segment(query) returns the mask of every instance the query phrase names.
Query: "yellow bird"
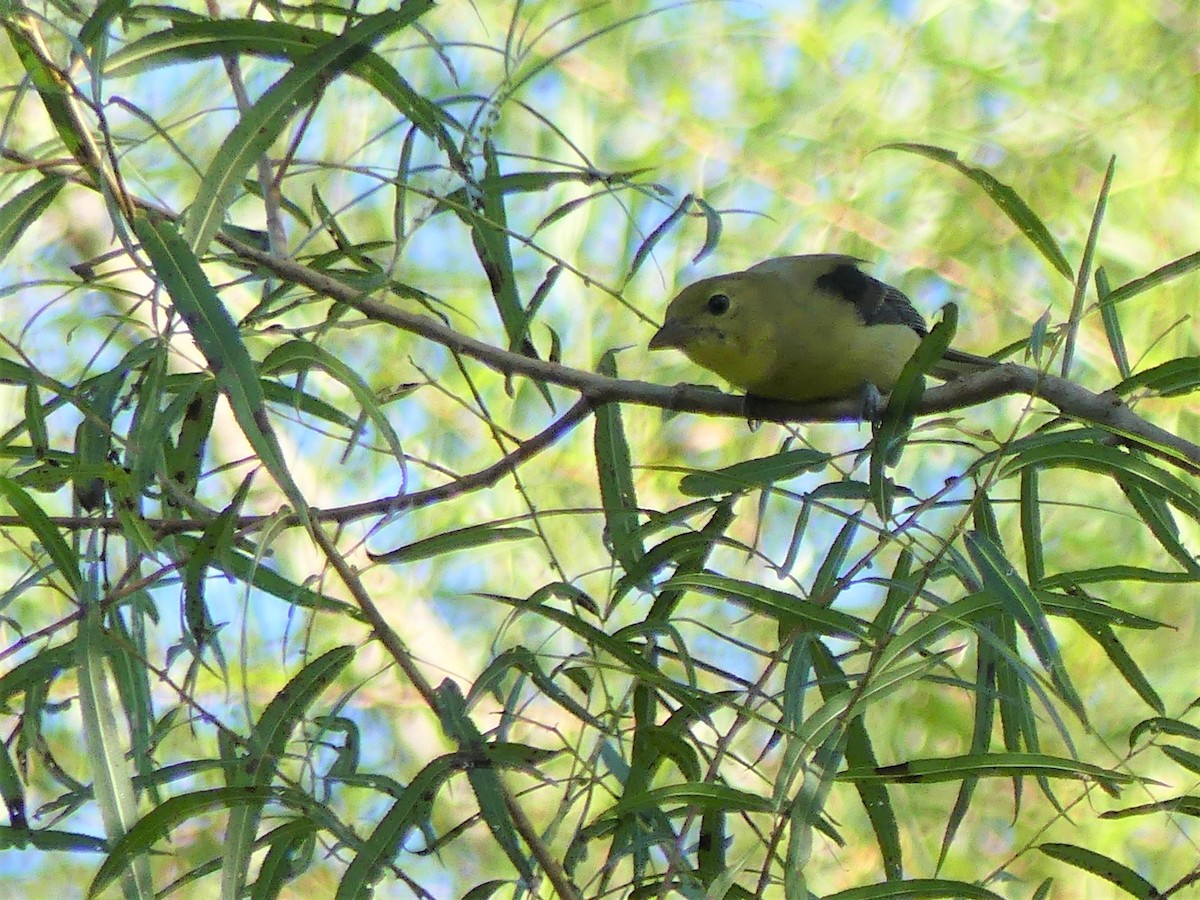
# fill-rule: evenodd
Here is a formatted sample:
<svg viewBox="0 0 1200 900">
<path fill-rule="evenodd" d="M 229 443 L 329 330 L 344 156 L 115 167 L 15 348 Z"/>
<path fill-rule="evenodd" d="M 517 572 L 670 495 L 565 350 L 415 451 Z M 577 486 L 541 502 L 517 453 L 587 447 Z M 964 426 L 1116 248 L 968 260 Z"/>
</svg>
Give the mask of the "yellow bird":
<svg viewBox="0 0 1200 900">
<path fill-rule="evenodd" d="M 902 292 L 862 272 L 855 257 L 830 254 L 783 256 L 763 261 L 743 271 L 706 278 L 683 289 L 667 307 L 664 324 L 650 340 L 649 349 L 677 348 L 693 361 L 754 396 L 804 402 L 862 396 L 865 410 L 874 406 L 865 399 L 891 389 L 927 331 L 923 318 Z M 943 380 L 998 363 L 993 360 L 950 349 L 931 373 Z"/>
</svg>

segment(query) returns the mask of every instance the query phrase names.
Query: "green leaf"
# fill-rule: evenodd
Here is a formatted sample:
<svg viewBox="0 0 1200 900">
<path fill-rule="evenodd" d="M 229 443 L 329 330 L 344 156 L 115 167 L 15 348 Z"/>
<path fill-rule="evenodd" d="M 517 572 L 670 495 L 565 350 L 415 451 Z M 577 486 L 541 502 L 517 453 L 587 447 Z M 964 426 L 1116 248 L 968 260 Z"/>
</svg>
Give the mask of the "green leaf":
<svg viewBox="0 0 1200 900">
<path fill-rule="evenodd" d="M 886 786 L 874 783 L 860 782 L 856 786 L 860 801 L 870 820 L 887 877 L 891 881 L 903 879 L 903 859 L 901 838 L 895 813 Z M 813 666 L 818 679 L 817 683 L 823 698 L 827 700 L 851 690 L 851 682 L 834 657 L 821 642 L 813 642 Z M 862 716 L 855 716 L 846 723 L 844 753 L 847 766 L 852 769 L 869 769 L 878 767 L 871 737 Z"/>
<path fill-rule="evenodd" d="M 1081 323 L 1085 296 L 1101 225 L 1109 196 L 1115 171 L 1116 157 L 1112 155 L 1102 183 L 1094 210 L 1079 269 L 1076 277 L 1071 306 L 1066 325 L 1061 362 L 1060 377 L 1069 378 L 1074 355 L 1074 350 L 1078 332 Z"/>
<path fill-rule="evenodd" d="M 445 734 L 458 745 L 460 753 L 467 761 L 466 771 L 479 807 L 480 814 L 496 842 L 527 884 L 533 882 L 533 873 L 521 843 L 505 798 L 505 791 L 495 767 L 486 764 L 489 758 L 488 745 L 468 715 L 465 702 L 455 682 L 447 678 L 437 689 L 437 710 Z"/>
<path fill-rule="evenodd" d="M 855 783 L 866 781 L 900 784 L 917 783 L 923 784 L 961 780 L 968 777 L 1010 777 L 1014 775 L 1024 775 L 1097 782 L 1114 790 L 1120 785 L 1133 783 L 1140 780 L 1131 775 L 1067 758 L 1056 757 L 1043 754 L 1006 752 L 975 754 L 938 758 L 917 759 L 898 764 L 869 769 L 848 769 L 838 774 L 837 780 Z"/>
<path fill-rule="evenodd" d="M 1118 819 L 1158 814 L 1179 815 L 1184 815 L 1192 817 L 1200 817 L 1200 797 L 1189 795 L 1184 795 L 1126 808 L 1106 811 L 1101 814 L 1100 819 Z"/>
<path fill-rule="evenodd" d="M 501 175 L 494 145 L 489 141 L 484 145 L 485 173 L 484 179 L 469 188 L 467 209 L 461 214 L 471 229 L 471 237 L 481 265 L 487 277 L 493 298 L 508 339 L 508 349 L 514 352 L 529 352 L 527 314 L 521 303 L 516 280 L 503 192 L 500 188 Z"/>
<path fill-rule="evenodd" d="M 66 182 L 66 177 L 59 175 L 51 175 L 43 178 L 33 185 L 21 191 L 0 207 L 0 262 L 4 259 L 17 243 L 26 230 L 45 212 Z"/>
<path fill-rule="evenodd" d="M 706 223 L 706 230 L 705 241 L 701 248 L 692 258 L 692 263 L 697 264 L 710 254 L 716 247 L 720 240 L 723 229 L 723 222 L 720 212 L 712 207 L 708 202 L 701 198 L 696 198 L 695 203 L 705 217 Z"/>
<path fill-rule="evenodd" d="M 98 597 L 81 597 L 85 606 L 76 643 L 80 714 L 83 727 L 83 744 L 91 765 L 94 795 L 100 809 L 106 835 L 111 843 L 118 842 L 132 830 L 137 816 L 137 803 L 131 780 L 132 774 L 117 722 L 118 701 L 113 691 L 106 657 L 108 650 Z M 148 857 L 143 854 L 133 854 L 125 861 L 131 866 L 129 871 L 122 869 L 127 891 L 141 897 L 154 897 L 154 892 Z"/>
<path fill-rule="evenodd" d="M 691 589 L 723 597 L 757 615 L 765 616 L 780 623 L 781 628 L 790 632 L 803 626 L 824 634 L 841 637 L 864 637 L 874 633 L 874 625 L 867 620 L 814 604 L 794 595 L 753 583 L 711 573 L 678 574 L 662 584 L 660 590 Z"/>
<path fill-rule="evenodd" d="M 292 504 L 297 515 L 307 527 L 309 521 L 307 502 L 293 479 L 265 408 L 265 399 L 255 365 L 242 341 L 238 328 L 207 279 L 197 259 L 169 222 L 154 223 L 140 214 L 134 224 L 135 230 L 176 308 L 187 323 L 192 335 L 229 402 L 240 428 L 266 468 Z"/>
<path fill-rule="evenodd" d="M 257 807 L 270 800 L 283 801 L 306 813 L 313 813 L 320 806 L 305 794 L 290 789 L 265 786 L 240 786 L 203 790 L 169 798 L 146 814 L 114 845 L 88 887 L 87 898 L 99 897 L 116 879 L 133 857 L 148 853 L 157 841 L 167 838 L 174 827 L 191 818 L 216 809 L 236 810 L 247 804 Z"/>
<path fill-rule="evenodd" d="M 946 898 L 968 900 L 1003 900 L 1003 896 L 970 883 L 944 879 L 908 879 L 883 882 L 854 888 L 823 896 L 823 900 L 889 900 L 893 898 L 914 898 Z"/>
<path fill-rule="evenodd" d="M 273 698 L 252 729 L 246 755 L 235 768 L 230 787 L 260 791 L 264 801 L 269 795 L 267 791 L 276 774 L 281 759 L 293 732 L 317 697 L 331 684 L 356 654 L 353 646 L 338 646 L 306 664 Z M 224 859 L 222 869 L 222 889 L 226 896 L 239 896 L 246 880 L 263 804 L 242 801 L 231 814 L 224 838 Z"/>
<path fill-rule="evenodd" d="M 824 608 L 830 607 L 836 601 L 839 591 L 834 589 L 846 585 L 838 578 L 859 529 L 862 519 L 862 511 L 848 517 L 833 541 L 814 578 L 809 594 L 809 602 Z"/>
<path fill-rule="evenodd" d="M 71 86 L 65 74 L 43 57 L 35 42 L 41 37 L 31 40 L 30 33 L 36 34 L 22 18 L 10 12 L 1 11 L 0 20 L 21 63 L 40 98 L 48 116 L 65 148 L 75 160 L 88 169 L 97 184 L 103 183 L 102 175 L 91 168 L 93 148 L 86 143 L 91 137 L 79 134 L 77 118 L 69 101 Z"/>
<path fill-rule="evenodd" d="M 1111 300 L 1111 289 L 1104 267 L 1099 267 L 1095 274 L 1095 283 L 1100 312 L 1107 340 L 1118 371 L 1123 379 L 1128 379 L 1132 372 L 1123 335 L 1117 306 Z"/>
<path fill-rule="evenodd" d="M 62 576 L 66 579 L 75 597 L 81 599 L 83 591 L 83 580 L 78 559 L 46 514 L 18 484 L 11 479 L 0 476 L 0 493 L 27 528 L 33 532 Z"/>
<path fill-rule="evenodd" d="M 1019 441 L 1012 445 L 1012 459 L 1001 477 L 1006 477 L 1030 465 L 1066 467 L 1108 475 L 1120 484 L 1137 486 L 1151 495 L 1163 498 L 1192 518 L 1200 522 L 1200 491 L 1178 477 L 1138 455 L 1112 447 L 1073 439 L 1069 432 L 1047 443 Z"/>
<path fill-rule="evenodd" d="M 1115 885 L 1125 893 L 1142 900 L 1159 900 L 1163 895 L 1148 881 L 1127 866 L 1097 852 L 1076 846 L 1062 843 L 1044 843 L 1036 846 L 1040 851 L 1049 856 L 1096 875 Z"/>
<path fill-rule="evenodd" d="M 361 410 L 369 418 L 385 441 L 397 464 L 403 466 L 404 451 L 389 418 L 379 406 L 374 393 L 359 374 L 350 366 L 334 355 L 310 341 L 294 340 L 273 349 L 261 363 L 260 371 L 263 376 L 281 374 L 285 372 L 305 372 L 312 368 L 322 369 L 351 391 Z"/>
<path fill-rule="evenodd" d="M 1129 745 L 1131 749 L 1136 745 L 1143 735 L 1148 734 L 1153 735 L 1166 734 L 1200 741 L 1200 728 L 1189 723 L 1177 719 L 1159 716 L 1140 721 L 1131 731 L 1129 737 Z"/>
<path fill-rule="evenodd" d="M 248 55 L 301 62 L 316 49 L 340 38 L 338 34 L 284 22 L 251 19 L 225 18 L 217 20 L 180 21 L 165 31 L 149 34 L 132 41 L 106 59 L 106 78 L 124 77 L 189 60 L 221 59 Z M 361 57 L 350 61 L 345 71 L 370 85 L 420 130 L 435 140 L 449 158 L 455 171 L 466 171 L 466 166 L 446 128 L 458 125 L 445 111 L 421 95 L 378 53 L 365 49 Z M 408 0 L 402 8 L 408 20 L 395 27 L 413 23 L 433 6 L 432 2 Z"/>
<path fill-rule="evenodd" d="M 1200 356 L 1190 356 L 1175 359 L 1128 377 L 1112 388 L 1113 393 L 1124 396 L 1140 388 L 1163 397 L 1183 396 L 1196 392 L 1200 387 Z"/>
<path fill-rule="evenodd" d="M 664 811 L 663 807 L 670 804 L 680 804 L 679 808 L 665 814 L 670 815 L 683 815 L 690 809 L 711 810 L 730 812 L 774 812 L 774 804 L 770 799 L 723 784 L 710 782 L 692 782 L 667 785 L 630 795 L 625 795 L 613 806 L 600 814 L 590 827 L 609 821 L 616 822 L 627 816 L 648 811 Z"/>
<path fill-rule="evenodd" d="M 626 283 L 633 278 L 658 243 L 667 235 L 678 220 L 684 215 L 696 200 L 692 194 L 686 194 L 672 211 L 651 233 L 637 248 L 629 269 L 624 279 Z"/>
<path fill-rule="evenodd" d="M 1166 264 L 1140 278 L 1131 281 L 1111 291 L 1106 298 L 1108 303 L 1114 304 L 1125 300 L 1187 274 L 1200 268 L 1200 250 Z"/>
<path fill-rule="evenodd" d="M 316 100 L 333 78 L 361 59 L 369 50 L 369 46 L 390 32 L 406 26 L 432 7 L 432 0 L 405 0 L 398 9 L 365 17 L 336 38 L 327 41 L 296 61 L 293 67 L 245 111 L 209 164 L 188 212 L 184 239 L 192 252 L 203 253 L 220 227 L 246 172 L 271 146 L 297 111 Z"/>
<path fill-rule="evenodd" d="M 1010 187 L 1002 183 L 984 169 L 967 165 L 960 161 L 957 153 L 938 147 L 915 143 L 890 143 L 883 145 L 881 149 L 892 149 L 918 154 L 951 167 L 980 187 L 1006 216 L 1011 220 L 1050 264 L 1069 281 L 1074 279 L 1073 270 L 1058 244 L 1045 225 L 1022 198 Z"/>
<path fill-rule="evenodd" d="M 979 532 L 970 532 L 965 537 L 966 545 L 986 589 L 1001 601 L 1009 615 L 1022 627 L 1040 661 L 1050 675 L 1060 696 L 1076 713 L 1086 723 L 1086 711 L 1071 682 L 1058 650 L 1057 642 L 1050 629 L 1038 596 L 1019 576 L 999 546 Z"/>
<path fill-rule="evenodd" d="M 957 305 L 948 302 L 943 308 L 942 318 L 922 340 L 915 352 L 905 365 L 889 396 L 887 404 L 878 420 L 871 423 L 873 438 L 871 450 L 869 483 L 872 501 L 878 515 L 885 521 L 890 519 L 894 494 L 893 485 L 886 475 L 886 468 L 898 464 L 925 389 L 925 375 L 942 359 L 952 340 L 957 326 Z"/>
<path fill-rule="evenodd" d="M 752 490 L 796 477 L 802 473 L 822 470 L 832 459 L 828 454 L 808 449 L 794 449 L 770 456 L 743 461 L 709 472 L 693 472 L 686 475 L 680 480 L 679 491 L 685 496 L 700 497 Z"/>
<path fill-rule="evenodd" d="M 368 557 L 375 562 L 394 564 L 410 563 L 468 549 L 472 549 L 496 543 L 535 537 L 537 532 L 524 528 L 501 527 L 489 525 L 476 525 L 450 531 L 411 543 L 390 551 L 379 553 L 368 552 Z"/>
<path fill-rule="evenodd" d="M 408 784 L 363 844 L 347 867 L 338 886 L 335 900 L 357 900 L 370 895 L 386 867 L 391 865 L 399 852 L 401 842 L 413 828 L 431 816 L 433 801 L 438 790 L 449 778 L 461 770 L 461 763 L 455 754 L 447 754 L 436 758 L 426 764 Z"/>
<path fill-rule="evenodd" d="M 645 553 L 639 522 L 640 512 L 632 470 L 631 456 L 619 404 L 609 402 L 595 410 L 594 450 L 602 504 L 606 521 L 605 535 L 617 562 L 627 573 L 638 568 Z M 599 374 L 616 377 L 615 352 L 609 351 L 603 355 L 598 366 Z"/>
</svg>

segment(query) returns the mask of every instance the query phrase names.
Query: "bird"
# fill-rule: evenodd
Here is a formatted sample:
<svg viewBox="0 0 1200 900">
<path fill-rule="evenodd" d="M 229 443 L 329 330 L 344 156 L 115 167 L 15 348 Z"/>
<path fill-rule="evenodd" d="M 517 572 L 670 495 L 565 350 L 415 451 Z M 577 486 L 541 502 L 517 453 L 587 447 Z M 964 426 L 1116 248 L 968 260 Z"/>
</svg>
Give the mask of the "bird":
<svg viewBox="0 0 1200 900">
<path fill-rule="evenodd" d="M 925 321 L 903 292 L 863 272 L 856 257 L 834 254 L 781 256 L 763 261 L 741 271 L 705 278 L 686 287 L 667 305 L 663 324 L 649 341 L 649 350 L 672 348 L 754 397 L 800 402 L 861 398 L 864 417 L 874 415 L 880 391 L 889 392 L 928 330 Z M 995 360 L 952 349 L 947 351 L 930 373 L 943 381 L 998 364 Z"/>
</svg>

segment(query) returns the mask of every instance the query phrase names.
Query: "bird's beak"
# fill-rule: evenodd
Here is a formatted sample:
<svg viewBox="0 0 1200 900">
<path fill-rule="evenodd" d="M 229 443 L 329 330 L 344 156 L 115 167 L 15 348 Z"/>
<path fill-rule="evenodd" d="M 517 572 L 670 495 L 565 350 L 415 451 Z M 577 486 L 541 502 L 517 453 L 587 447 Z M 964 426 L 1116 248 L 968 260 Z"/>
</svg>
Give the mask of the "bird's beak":
<svg viewBox="0 0 1200 900">
<path fill-rule="evenodd" d="M 651 338 L 648 345 L 648 349 L 653 350 L 672 348 L 681 348 L 690 330 L 687 325 L 677 319 L 668 319 L 658 331 Z"/>
</svg>

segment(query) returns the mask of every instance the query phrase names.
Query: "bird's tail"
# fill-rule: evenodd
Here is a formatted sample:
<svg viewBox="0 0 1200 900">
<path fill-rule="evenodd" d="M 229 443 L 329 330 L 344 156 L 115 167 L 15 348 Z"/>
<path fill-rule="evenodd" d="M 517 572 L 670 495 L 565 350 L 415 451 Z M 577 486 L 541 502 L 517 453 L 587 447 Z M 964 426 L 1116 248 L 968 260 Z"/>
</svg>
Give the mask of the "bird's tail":
<svg viewBox="0 0 1200 900">
<path fill-rule="evenodd" d="M 992 368 L 1001 364 L 999 361 L 950 348 L 946 351 L 940 361 L 931 369 L 930 374 L 942 380 L 952 380 L 985 369 Z"/>
</svg>

